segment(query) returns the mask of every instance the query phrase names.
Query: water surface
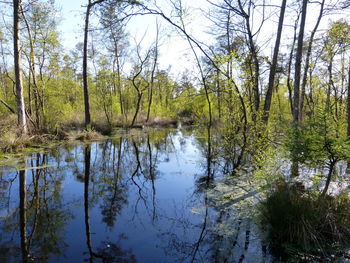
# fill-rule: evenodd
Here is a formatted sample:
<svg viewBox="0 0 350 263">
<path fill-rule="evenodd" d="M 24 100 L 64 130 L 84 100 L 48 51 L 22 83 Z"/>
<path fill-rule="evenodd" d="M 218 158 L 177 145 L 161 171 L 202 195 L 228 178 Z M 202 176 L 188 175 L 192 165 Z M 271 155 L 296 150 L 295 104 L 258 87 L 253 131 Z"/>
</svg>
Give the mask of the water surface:
<svg viewBox="0 0 350 263">
<path fill-rule="evenodd" d="M 74 142 L 57 146 L 44 153 L 34 153 L 21 157 L 18 167 L 0 166 L 0 262 L 114 262 L 269 262 L 271 259 L 257 235 L 258 231 L 248 215 L 252 194 L 245 188 L 244 181 L 240 178 L 228 181 L 225 175 L 226 165 L 216 155 L 221 150 L 215 146 L 218 139 L 214 136 L 209 136 L 206 130 L 168 130 L 132 131 L 103 140 L 89 143 Z"/>
</svg>

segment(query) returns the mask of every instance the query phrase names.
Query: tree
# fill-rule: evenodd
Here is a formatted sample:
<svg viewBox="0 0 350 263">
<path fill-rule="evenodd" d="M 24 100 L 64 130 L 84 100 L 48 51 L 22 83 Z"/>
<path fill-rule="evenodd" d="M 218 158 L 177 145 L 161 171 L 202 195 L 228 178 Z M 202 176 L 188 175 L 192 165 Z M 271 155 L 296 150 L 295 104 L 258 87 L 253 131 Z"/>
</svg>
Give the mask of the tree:
<svg viewBox="0 0 350 263">
<path fill-rule="evenodd" d="M 301 88 L 300 107 L 300 115 L 299 117 L 301 121 L 303 118 L 304 103 L 305 97 L 307 77 L 310 65 L 310 59 L 313 45 L 314 39 L 316 33 L 322 18 L 323 17 L 325 0 L 323 0 L 321 3 L 319 14 L 317 21 L 314 28 L 311 33 L 308 46 L 305 62 L 304 72 L 302 82 Z"/>
<path fill-rule="evenodd" d="M 303 47 L 303 42 L 305 25 L 308 0 L 303 0 L 302 5 L 301 20 L 299 30 L 298 38 L 296 55 L 295 62 L 294 83 L 294 90 L 293 111 L 293 120 L 295 123 L 299 122 L 300 100 L 300 92 L 301 70 L 302 55 Z"/>
<path fill-rule="evenodd" d="M 349 141 L 350 138 L 350 67 L 349 65 L 348 72 L 348 77 L 347 94 L 347 135 Z"/>
<path fill-rule="evenodd" d="M 17 107 L 18 127 L 18 131 L 19 135 L 23 135 L 28 133 L 28 129 L 27 125 L 25 107 L 23 87 L 22 78 L 22 72 L 20 42 L 20 11 L 21 0 L 13 0 L 13 33 L 14 55 L 15 76 L 16 86 L 16 99 Z"/>
<path fill-rule="evenodd" d="M 112 56 L 113 60 L 112 64 L 113 80 L 113 91 L 114 95 L 119 96 L 119 103 L 120 113 L 126 118 L 126 113 L 124 107 L 124 101 L 122 89 L 122 78 L 123 58 L 126 56 L 128 43 L 128 35 L 125 28 L 129 20 L 121 16 L 125 10 L 127 6 L 123 5 L 119 0 L 114 2 L 110 3 L 101 9 L 100 19 L 103 29 L 103 33 L 101 41 L 106 48 L 109 53 L 108 56 Z"/>
<path fill-rule="evenodd" d="M 212 124 L 212 105 L 211 100 L 209 94 L 210 93 L 209 88 L 207 77 L 203 67 L 201 63 L 200 58 L 195 49 L 195 47 L 191 40 L 187 37 L 188 42 L 192 52 L 195 58 L 196 64 L 200 73 L 200 75 L 201 83 L 204 89 L 205 97 L 207 102 L 208 108 L 208 117 L 209 119 L 207 125 L 210 127 Z M 177 10 L 180 21 L 180 24 L 183 31 L 186 35 L 188 35 L 184 19 L 186 19 L 181 15 L 186 12 L 184 12 L 181 0 L 178 0 L 178 6 L 174 5 L 175 9 Z"/>
<path fill-rule="evenodd" d="M 293 122 L 296 127 L 292 127 L 298 131 L 299 127 L 298 126 L 300 119 L 299 120 L 300 114 L 299 116 L 300 110 L 300 92 L 301 70 L 302 55 L 303 47 L 303 41 L 305 25 L 308 0 L 303 0 L 302 5 L 301 18 L 298 37 L 296 54 L 295 61 L 294 84 L 293 108 L 292 114 L 293 116 Z M 293 161 L 291 169 L 291 174 L 294 178 L 299 175 L 299 165 L 297 161 Z M 297 154 L 296 152 L 292 152 L 292 154 Z M 298 140 L 298 138 L 295 139 Z"/>
<path fill-rule="evenodd" d="M 157 22 L 156 32 L 156 36 L 155 45 L 152 51 L 153 59 L 153 63 L 151 71 L 150 82 L 148 96 L 148 104 L 147 113 L 146 122 L 148 122 L 150 117 L 151 108 L 153 100 L 153 91 L 154 85 L 155 73 L 157 65 L 158 59 L 158 55 L 159 37 L 159 26 Z"/>
<path fill-rule="evenodd" d="M 53 76 L 57 75 L 57 68 L 53 67 L 61 51 L 59 48 L 60 47 L 57 29 L 57 19 L 55 15 L 56 9 L 52 1 L 47 0 L 38 2 L 34 1 L 30 1 L 21 8 L 21 12 L 25 28 L 23 46 L 23 52 L 27 59 L 28 63 L 28 68 L 26 86 L 27 87 L 28 115 L 29 119 L 37 130 L 47 125 L 47 118 L 51 111 L 47 112 L 48 108 L 52 108 L 47 90 L 50 82 Z M 31 105 L 34 99 L 34 107 Z M 34 121 L 31 120 L 34 115 Z"/>
<path fill-rule="evenodd" d="M 85 128 L 88 128 L 91 124 L 90 106 L 89 99 L 88 83 L 87 70 L 87 59 L 88 45 L 89 23 L 91 9 L 96 5 L 101 3 L 105 1 L 106 0 L 98 0 L 94 1 L 88 0 L 88 4 L 86 8 L 85 19 L 84 35 L 83 50 L 83 86 L 84 96 L 85 118 Z"/>
<path fill-rule="evenodd" d="M 335 118 L 339 120 L 339 111 L 340 97 L 343 92 L 344 94 L 343 87 L 343 81 L 342 81 L 345 77 L 345 68 L 344 68 L 346 52 L 349 48 L 350 44 L 349 40 L 350 28 L 349 24 L 345 20 L 340 20 L 331 24 L 325 35 L 324 42 L 321 43 L 323 47 L 322 50 L 322 54 L 321 58 L 326 64 L 328 79 L 326 80 L 327 84 L 326 100 L 326 104 L 327 110 L 333 113 Z M 339 62 L 341 70 L 339 71 L 336 70 Z M 339 78 L 341 81 L 338 85 L 336 83 Z"/>
<path fill-rule="evenodd" d="M 137 102 L 135 111 L 130 127 L 134 126 L 137 119 L 137 117 L 141 107 L 141 101 L 145 90 L 149 87 L 150 83 L 148 83 L 142 74 L 149 61 L 151 50 L 151 49 L 147 50 L 146 55 L 145 53 L 144 58 L 141 57 L 140 50 L 140 44 L 138 44 L 136 48 L 136 51 L 138 59 L 140 64 L 139 65 L 135 65 L 135 72 L 132 77 L 131 80 L 133 86 L 137 94 Z"/>
<path fill-rule="evenodd" d="M 277 33 L 272 62 L 269 75 L 269 79 L 268 86 L 265 99 L 264 108 L 264 112 L 263 119 L 265 123 L 267 123 L 269 118 L 269 112 L 271 104 L 274 85 L 277 66 L 279 49 L 281 38 L 283 25 L 284 17 L 286 6 L 286 0 L 283 0 L 282 5 L 281 3 L 281 8 L 279 20 Z"/>
<path fill-rule="evenodd" d="M 245 11 L 241 0 L 238 0 L 238 9 L 231 6 L 230 7 L 234 9 L 234 13 L 235 12 L 244 18 L 245 23 L 245 27 L 246 33 L 248 37 L 248 44 L 252 57 L 253 71 L 252 75 L 253 85 L 254 108 L 255 112 L 253 112 L 253 120 L 256 120 L 256 113 L 259 111 L 260 103 L 259 80 L 260 76 L 260 65 L 258 57 L 258 48 L 254 40 L 254 36 L 257 32 L 255 34 L 252 32 L 251 21 L 250 23 L 252 9 L 254 8 L 254 3 L 250 0 L 248 6 L 248 11 Z M 262 23 L 265 21 L 263 19 Z"/>
</svg>

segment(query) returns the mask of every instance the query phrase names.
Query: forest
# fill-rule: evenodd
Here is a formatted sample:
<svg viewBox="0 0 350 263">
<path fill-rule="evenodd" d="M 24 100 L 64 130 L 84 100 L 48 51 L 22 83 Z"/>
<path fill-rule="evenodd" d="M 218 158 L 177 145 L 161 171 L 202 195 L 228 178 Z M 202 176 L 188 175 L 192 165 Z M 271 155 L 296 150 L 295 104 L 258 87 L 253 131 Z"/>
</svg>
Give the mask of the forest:
<svg viewBox="0 0 350 263">
<path fill-rule="evenodd" d="M 94 200 L 105 201 L 102 191 L 94 194 L 95 188 L 114 187 L 114 200 L 129 189 L 120 174 L 129 174 L 139 198 L 135 202 L 143 203 L 148 210 L 148 201 L 153 204 L 153 220 L 155 216 L 155 180 L 161 178 L 161 155 L 171 164 L 170 154 L 181 150 L 191 160 L 191 150 L 201 153 L 200 166 L 205 176 L 193 179 L 204 208 L 197 213 L 205 217 L 197 242 L 189 249 L 191 254 L 178 260 L 162 258 L 163 262 L 253 262 L 249 255 L 262 253 L 266 262 L 330 262 L 336 258 L 342 262 L 350 258 L 350 198 L 349 194 L 350 136 L 350 47 L 349 0 L 200 0 L 196 1 L 174 0 L 84 0 L 77 18 L 80 24 L 73 25 L 79 38 L 68 40 L 74 43 L 74 48 L 67 48 L 65 30 L 61 25 L 66 14 L 61 11 L 60 0 L 0 0 L 0 169 L 0 186 L 14 174 L 7 169 L 15 167 L 21 191 L 18 213 L 23 261 L 57 262 L 45 253 L 45 257 L 30 258 L 31 239 L 27 234 L 35 232 L 36 223 L 31 227 L 23 227 L 23 220 L 29 223 L 41 213 L 39 182 L 46 172 L 60 175 L 61 171 L 50 171 L 64 163 L 76 177 L 76 182 L 84 183 L 85 225 L 90 262 L 137 262 L 154 262 L 141 259 L 134 255 L 127 259 L 95 252 L 91 242 L 89 201 Z M 216 225 L 225 221 L 224 230 L 210 229 L 210 236 L 218 245 L 206 260 L 199 256 L 213 250 L 199 244 L 210 243 L 205 236 L 211 216 L 216 213 Z M 251 251 L 248 246 L 258 232 L 261 236 L 261 252 Z M 225 258 L 220 250 L 232 251 L 240 239 L 242 248 L 237 259 L 231 254 Z M 122 208 L 111 205 L 110 211 L 105 209 L 100 213 L 117 215 Z M 73 150 L 67 144 L 78 141 L 82 144 Z M 247 208 L 254 207 L 254 215 L 245 215 Z M 92 157 L 100 160 L 93 171 Z M 0 251 L 1 247 L 3 224 L 0 224 Z M 186 166 L 188 160 L 184 158 L 178 167 Z M 27 191 L 33 202 L 24 201 Z M 103 157 L 113 156 L 112 165 Z M 37 200 L 39 209 L 30 212 Z M 11 219 L 0 213 L 0 220 Z M 196 168 L 190 166 L 189 172 L 195 174 Z M 176 253 L 183 247 L 178 241 Z M 116 244 L 114 253 L 122 252 Z M 242 221 L 250 223 L 244 230 Z M 78 164 L 69 160 L 74 155 Z M 230 217 L 238 220 L 230 225 Z M 194 149 L 187 149 L 185 145 L 192 145 Z M 99 168 L 106 173 L 99 176 Z M 149 188 L 142 190 L 149 181 Z M 153 194 L 143 196 L 144 191 Z M 36 169 L 33 160 L 38 162 Z"/>
</svg>

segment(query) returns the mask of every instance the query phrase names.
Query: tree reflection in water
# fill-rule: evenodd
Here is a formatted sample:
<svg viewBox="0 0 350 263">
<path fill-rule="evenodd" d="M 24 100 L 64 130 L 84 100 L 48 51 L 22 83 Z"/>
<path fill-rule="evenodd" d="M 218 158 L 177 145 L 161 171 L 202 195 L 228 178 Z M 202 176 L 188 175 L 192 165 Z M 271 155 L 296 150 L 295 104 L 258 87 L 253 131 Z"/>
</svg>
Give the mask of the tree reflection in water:
<svg viewBox="0 0 350 263">
<path fill-rule="evenodd" d="M 125 196 L 125 186 L 122 185 L 121 178 L 122 155 L 123 149 L 123 139 L 124 138 L 120 137 L 118 142 L 111 144 L 112 158 L 112 172 L 113 176 L 104 184 L 103 191 L 106 193 L 103 198 L 103 201 L 100 207 L 101 209 L 101 213 L 103 216 L 103 221 L 111 228 L 113 228 L 117 216 L 123 207 L 123 206 L 127 204 L 127 200 Z"/>
<path fill-rule="evenodd" d="M 209 200 L 207 194 L 207 190 L 213 186 L 214 175 L 213 172 L 213 160 L 211 140 L 211 128 L 208 127 L 205 141 L 197 141 L 204 144 L 203 153 L 205 160 L 204 165 L 202 165 L 203 173 L 195 175 L 196 177 L 194 193 L 190 194 L 182 204 L 174 203 L 172 209 L 168 214 L 164 213 L 158 216 L 163 220 L 166 221 L 165 228 L 161 229 L 159 235 L 161 237 L 159 246 L 163 248 L 167 256 L 172 259 L 172 262 L 207 262 L 209 247 L 206 241 L 210 232 L 211 217 L 212 217 L 209 205 Z M 187 141 L 181 138 L 180 145 L 185 150 Z"/>
<path fill-rule="evenodd" d="M 26 169 L 1 175 L 0 182 L 6 179 L 4 193 L 8 192 L 9 197 L 1 199 L 0 213 L 6 215 L 0 225 L 0 262 L 18 261 L 61 262 L 67 259 L 77 262 L 168 262 L 238 262 L 251 259 L 250 254 L 257 251 L 257 243 L 252 241 L 256 237 L 248 219 L 236 207 L 216 202 L 215 197 L 220 190 L 217 186 L 224 183 L 223 169 L 227 169 L 219 154 L 221 150 L 219 140 L 213 133 L 212 127 L 202 131 L 157 131 L 151 130 L 146 133 L 125 135 L 93 143 L 71 144 L 64 145 L 44 154 L 35 154 L 27 157 Z M 12 184 L 17 185 L 16 196 L 9 189 Z M 10 239 L 13 232 L 17 238 Z M 264 255 L 259 247 L 259 256 Z"/>
<path fill-rule="evenodd" d="M 18 209 L 9 205 L 7 214 L 4 218 L 1 227 L 1 232 L 5 239 L 10 237 L 14 247 L 0 255 L 1 262 L 8 262 L 7 257 L 16 259 L 17 255 L 11 255 L 16 246 L 17 240 L 21 253 L 22 262 L 46 262 L 51 254 L 61 255 L 63 249 L 66 245 L 63 235 L 63 231 L 68 219 L 72 217 L 63 204 L 63 200 L 60 195 L 62 177 L 55 173 L 55 177 L 51 177 L 51 170 L 47 165 L 47 154 L 33 154 L 23 163 L 24 167 L 20 167 L 17 178 L 18 182 L 18 193 L 17 197 L 12 195 L 12 190 L 9 188 L 9 200 L 12 198 L 18 200 Z M 18 238 L 15 236 L 18 230 Z M 18 221 L 18 229 L 16 226 Z"/>
<path fill-rule="evenodd" d="M 86 238 L 86 242 L 88 249 L 89 253 L 89 257 L 88 261 L 92 263 L 96 257 L 96 259 L 101 259 L 105 263 L 119 262 L 122 263 L 132 263 L 137 261 L 134 255 L 128 251 L 125 251 L 119 248 L 119 246 L 110 242 L 103 241 L 97 249 L 95 253 L 92 243 L 90 226 L 89 203 L 90 202 L 89 195 L 90 174 L 91 156 L 91 148 L 90 144 L 86 144 L 84 148 L 84 211 Z M 104 217 L 103 221 L 110 226 L 114 226 L 109 223 L 113 222 L 114 224 L 115 216 L 118 211 L 112 212 L 112 218 L 108 218 L 108 220 Z M 118 179 L 118 175 L 114 178 L 115 182 L 114 186 L 117 186 Z M 117 192 L 116 187 L 114 190 L 114 194 Z M 115 198 L 112 202 L 116 202 Z M 120 204 L 116 207 L 121 207 Z M 125 199 L 118 199 L 121 200 Z M 104 164 L 101 165 L 104 166 Z"/>
<path fill-rule="evenodd" d="M 28 261 L 27 230 L 27 200 L 26 179 L 26 169 L 19 171 L 20 175 L 20 180 L 19 178 L 20 186 L 19 188 L 20 190 L 19 194 L 20 198 L 20 233 L 22 257 L 22 261 L 25 263 L 29 262 Z"/>
</svg>

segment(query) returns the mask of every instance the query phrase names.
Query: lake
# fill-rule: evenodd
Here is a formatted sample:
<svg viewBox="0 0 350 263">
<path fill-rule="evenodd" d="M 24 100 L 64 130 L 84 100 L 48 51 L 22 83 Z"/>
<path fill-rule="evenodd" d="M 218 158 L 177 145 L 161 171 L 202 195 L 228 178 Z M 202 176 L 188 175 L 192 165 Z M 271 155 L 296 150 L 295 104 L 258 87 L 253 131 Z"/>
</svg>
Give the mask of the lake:
<svg viewBox="0 0 350 263">
<path fill-rule="evenodd" d="M 67 142 L 38 153 L 29 153 L 18 158 L 18 165 L 3 165 L 0 169 L 0 262 L 164 262 L 271 262 L 273 258 L 259 237 L 259 231 L 252 217 L 257 192 L 250 185 L 241 175 L 231 176 L 228 172 L 230 165 L 220 157 L 219 139 L 213 132 L 209 135 L 206 130 L 184 128 L 182 129 L 160 130 L 152 129 L 147 131 L 135 130 L 120 132 L 109 138 L 92 142 Z"/>
</svg>

